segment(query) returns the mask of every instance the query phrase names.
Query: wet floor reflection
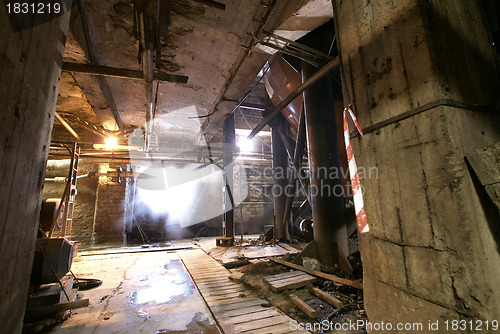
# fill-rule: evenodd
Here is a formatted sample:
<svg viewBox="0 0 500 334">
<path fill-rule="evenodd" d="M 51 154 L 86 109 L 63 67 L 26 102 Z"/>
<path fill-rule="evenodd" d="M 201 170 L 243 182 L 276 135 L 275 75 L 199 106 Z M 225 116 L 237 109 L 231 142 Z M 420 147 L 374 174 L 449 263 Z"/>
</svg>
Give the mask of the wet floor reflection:
<svg viewBox="0 0 500 334">
<path fill-rule="evenodd" d="M 129 302 L 136 305 L 147 304 L 157 304 L 170 303 L 174 302 L 178 299 L 192 295 L 194 290 L 194 286 L 189 275 L 184 268 L 182 262 L 178 259 L 172 259 L 164 266 L 165 271 L 160 278 L 150 279 L 147 276 L 140 281 L 146 283 L 145 288 L 137 290 L 132 293 L 128 296 Z"/>
</svg>

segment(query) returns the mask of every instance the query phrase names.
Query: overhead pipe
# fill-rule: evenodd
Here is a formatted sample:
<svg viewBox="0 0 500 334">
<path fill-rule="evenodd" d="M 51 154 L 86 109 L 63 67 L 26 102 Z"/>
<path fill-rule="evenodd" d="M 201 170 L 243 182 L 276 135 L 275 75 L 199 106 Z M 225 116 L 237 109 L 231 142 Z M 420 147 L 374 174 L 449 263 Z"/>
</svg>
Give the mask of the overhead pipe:
<svg viewBox="0 0 500 334">
<path fill-rule="evenodd" d="M 249 140 L 253 139 L 255 135 L 259 132 L 278 114 L 289 104 L 303 92 L 308 88 L 323 78 L 334 69 L 338 68 L 339 64 L 339 60 L 337 56 L 336 58 L 332 60 L 326 65 L 319 70 L 308 78 L 304 83 L 293 92 L 284 100 L 259 123 L 251 132 L 248 137 Z"/>
<path fill-rule="evenodd" d="M 82 140 L 81 139 L 77 133 L 74 130 L 63 118 L 58 112 L 55 112 L 55 116 L 58 121 L 78 140 Z"/>
</svg>

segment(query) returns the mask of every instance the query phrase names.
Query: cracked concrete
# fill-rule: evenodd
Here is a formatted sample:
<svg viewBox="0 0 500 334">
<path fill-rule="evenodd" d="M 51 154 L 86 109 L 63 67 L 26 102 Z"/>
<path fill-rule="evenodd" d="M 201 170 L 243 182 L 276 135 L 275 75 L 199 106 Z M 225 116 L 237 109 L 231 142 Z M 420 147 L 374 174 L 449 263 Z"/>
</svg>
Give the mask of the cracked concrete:
<svg viewBox="0 0 500 334">
<path fill-rule="evenodd" d="M 54 333 L 102 334 L 117 333 L 202 333 L 215 334 L 219 333 L 211 314 L 176 253 L 166 252 L 141 253 L 79 256 L 73 264 L 72 270 L 77 277 L 102 279 L 103 283 L 99 288 L 80 292 L 83 298 L 90 298 L 90 307 L 73 311 L 70 318 L 50 331 Z"/>
</svg>

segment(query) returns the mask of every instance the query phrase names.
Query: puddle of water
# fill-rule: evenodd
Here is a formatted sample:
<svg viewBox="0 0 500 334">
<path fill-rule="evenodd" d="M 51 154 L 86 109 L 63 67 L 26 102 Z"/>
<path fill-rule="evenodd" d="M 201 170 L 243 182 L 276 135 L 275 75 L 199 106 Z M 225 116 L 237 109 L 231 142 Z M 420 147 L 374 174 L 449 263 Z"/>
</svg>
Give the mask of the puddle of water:
<svg viewBox="0 0 500 334">
<path fill-rule="evenodd" d="M 158 304 L 167 303 L 179 298 L 186 297 L 192 295 L 194 290 L 194 286 L 191 281 L 190 277 L 180 260 L 176 259 L 171 261 L 165 265 L 166 272 L 157 278 L 150 278 L 149 281 L 150 282 L 149 286 L 135 291 L 129 295 L 129 301 L 133 304 L 139 305 L 147 303 L 150 304 Z"/>
</svg>

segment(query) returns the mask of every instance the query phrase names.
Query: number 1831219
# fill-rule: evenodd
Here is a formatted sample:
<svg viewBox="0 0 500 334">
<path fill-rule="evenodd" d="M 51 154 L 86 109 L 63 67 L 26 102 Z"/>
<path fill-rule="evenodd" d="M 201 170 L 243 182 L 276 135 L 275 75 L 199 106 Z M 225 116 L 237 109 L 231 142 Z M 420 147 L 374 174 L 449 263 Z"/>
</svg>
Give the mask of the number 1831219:
<svg viewBox="0 0 500 334">
<path fill-rule="evenodd" d="M 11 2 L 6 4 L 8 14 L 59 14 L 61 11 L 61 4 L 57 2 L 53 3 L 44 3 L 40 2 L 36 3 L 18 2 Z"/>
</svg>

